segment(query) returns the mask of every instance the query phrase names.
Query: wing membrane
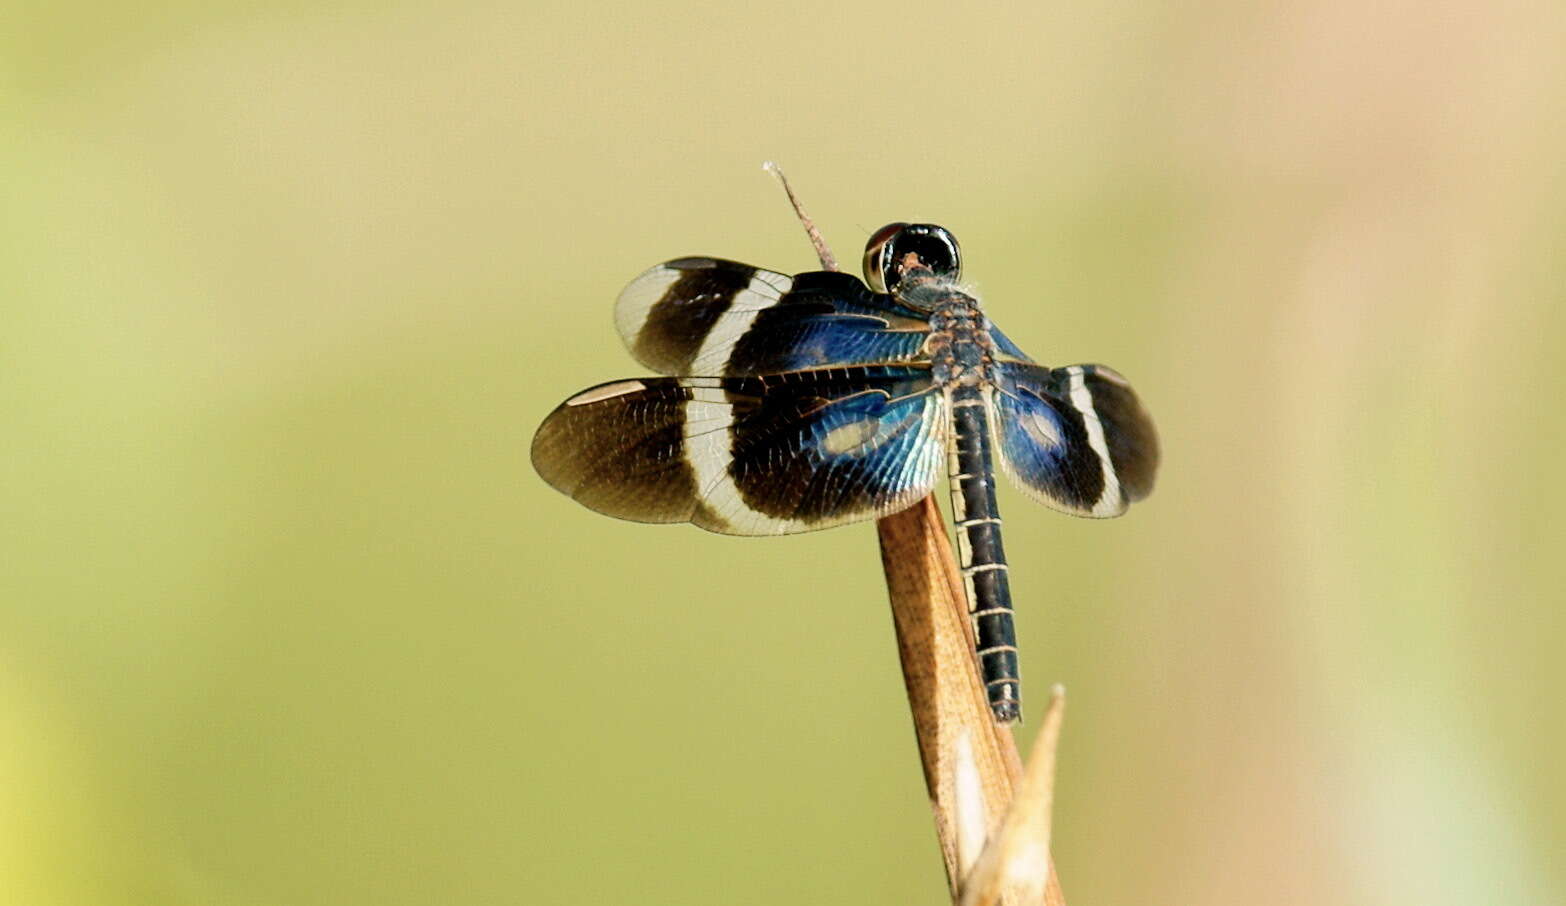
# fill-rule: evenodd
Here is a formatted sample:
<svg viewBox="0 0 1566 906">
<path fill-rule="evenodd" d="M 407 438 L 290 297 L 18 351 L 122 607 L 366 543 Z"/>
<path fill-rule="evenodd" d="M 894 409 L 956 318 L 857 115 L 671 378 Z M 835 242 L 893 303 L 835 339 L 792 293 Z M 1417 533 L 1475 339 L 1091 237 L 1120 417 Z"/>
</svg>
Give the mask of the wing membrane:
<svg viewBox="0 0 1566 906">
<path fill-rule="evenodd" d="M 841 365 L 905 362 L 918 359 L 929 328 L 924 318 L 886 295 L 873 293 L 853 275 L 836 272 L 811 272 L 792 277 L 730 261 L 708 258 L 683 258 L 654 267 L 629 283 L 616 304 L 616 324 L 623 339 L 639 361 L 660 374 L 760 375 Z"/>
<path fill-rule="evenodd" d="M 620 518 L 648 522 L 691 522 L 705 529 L 726 534 L 767 535 L 808 531 L 897 512 L 930 491 L 939 475 L 944 458 L 945 403 L 925 368 L 891 366 L 823 369 L 761 376 L 714 378 L 650 378 L 599 385 L 568 399 L 547 418 L 533 439 L 533 465 L 551 485 L 589 508 Z"/>
<path fill-rule="evenodd" d="M 1159 454 L 1156 434 L 1151 420 L 1126 381 L 1118 373 L 1101 365 L 1080 365 L 1051 369 L 1031 364 L 1004 363 L 997 366 L 998 382 L 991 392 L 1002 468 L 1031 496 L 1051 507 L 1078 515 L 1104 517 L 1121 515 L 1130 503 L 1145 497 L 1152 489 Z"/>
</svg>

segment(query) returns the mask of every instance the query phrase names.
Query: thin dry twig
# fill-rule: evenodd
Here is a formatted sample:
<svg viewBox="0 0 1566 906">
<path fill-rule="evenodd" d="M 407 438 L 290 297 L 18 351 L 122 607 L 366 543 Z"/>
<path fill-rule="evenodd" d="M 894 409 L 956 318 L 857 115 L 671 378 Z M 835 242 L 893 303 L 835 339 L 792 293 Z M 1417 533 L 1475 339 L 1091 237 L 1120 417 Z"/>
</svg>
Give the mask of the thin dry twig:
<svg viewBox="0 0 1566 906">
<path fill-rule="evenodd" d="M 833 255 L 812 219 L 808 216 L 780 166 L 772 161 L 765 161 L 762 168 L 773 174 L 780 182 L 798 218 L 805 229 L 824 270 L 837 271 L 839 267 Z"/>
<path fill-rule="evenodd" d="M 927 496 L 909 509 L 877 521 L 877 526 L 902 667 L 940 846 L 954 903 L 964 906 L 1066 906 L 1049 854 L 1055 754 L 1063 708 L 1063 692 L 1056 686 L 1025 775 L 1011 730 L 994 720 L 981 681 L 962 581 L 943 519 L 933 497 Z M 778 166 L 768 161 L 763 167 L 779 179 L 825 270 L 839 270 L 835 259 Z"/>
</svg>

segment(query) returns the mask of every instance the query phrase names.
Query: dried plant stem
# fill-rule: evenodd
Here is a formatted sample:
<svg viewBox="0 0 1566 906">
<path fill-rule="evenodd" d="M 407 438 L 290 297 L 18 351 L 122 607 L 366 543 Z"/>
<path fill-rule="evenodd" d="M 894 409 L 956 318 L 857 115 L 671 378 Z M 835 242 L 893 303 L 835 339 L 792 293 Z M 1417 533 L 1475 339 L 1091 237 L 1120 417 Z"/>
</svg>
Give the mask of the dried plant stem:
<svg viewBox="0 0 1566 906">
<path fill-rule="evenodd" d="M 1060 700 L 1056 695 L 1036 746 L 1026 782 L 1011 729 L 995 723 L 980 680 L 962 584 L 943 518 L 932 496 L 912 507 L 878 522 L 881 550 L 905 681 L 941 849 L 954 902 L 961 896 L 966 880 L 984 855 L 997 863 L 993 899 L 974 893 L 972 902 L 1064 906 L 1064 895 L 1048 859 L 1036 860 L 1041 819 L 1043 852 L 1047 854 L 1055 740 L 1058 736 Z M 1007 834 L 1000 834 L 1020 788 L 1028 793 L 1016 798 L 1017 813 Z"/>
<path fill-rule="evenodd" d="M 1050 857 L 1051 816 L 1056 752 L 1064 709 L 1064 689 L 1058 685 L 1052 689 L 1051 699 L 1033 749 L 1002 825 L 963 882 L 960 906 L 990 906 L 1009 896 L 1014 902 L 1037 903 L 1060 902 L 1058 882 L 1054 888 L 1055 901 L 1050 900 L 1047 891 L 1054 878 Z"/>
</svg>

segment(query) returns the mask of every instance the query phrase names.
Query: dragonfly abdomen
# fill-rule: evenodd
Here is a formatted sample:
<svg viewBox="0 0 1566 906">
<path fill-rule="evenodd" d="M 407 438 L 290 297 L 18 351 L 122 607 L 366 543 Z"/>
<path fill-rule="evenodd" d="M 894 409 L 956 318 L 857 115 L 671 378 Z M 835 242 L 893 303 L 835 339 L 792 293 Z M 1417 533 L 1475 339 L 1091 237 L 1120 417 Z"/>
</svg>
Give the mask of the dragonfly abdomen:
<svg viewBox="0 0 1566 906">
<path fill-rule="evenodd" d="M 962 573 L 987 697 L 996 718 L 1002 722 L 1020 718 L 1020 681 L 1012 605 L 995 490 L 991 429 L 984 387 L 958 385 L 947 390 L 952 425 L 949 450 L 949 478 Z"/>
</svg>

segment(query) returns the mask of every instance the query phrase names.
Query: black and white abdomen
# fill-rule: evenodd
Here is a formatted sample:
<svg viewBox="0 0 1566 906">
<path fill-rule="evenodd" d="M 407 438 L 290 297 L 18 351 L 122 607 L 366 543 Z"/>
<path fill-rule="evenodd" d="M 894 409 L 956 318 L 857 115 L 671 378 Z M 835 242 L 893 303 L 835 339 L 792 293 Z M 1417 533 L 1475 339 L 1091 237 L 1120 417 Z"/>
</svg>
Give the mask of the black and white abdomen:
<svg viewBox="0 0 1566 906">
<path fill-rule="evenodd" d="M 946 390 L 951 419 L 949 447 L 949 481 L 960 562 L 987 699 L 998 721 L 1011 721 L 1020 717 L 1020 678 L 1007 562 L 1002 541 L 1001 520 L 996 502 L 992 428 L 990 421 L 989 387 L 978 384 L 952 386 Z"/>
</svg>

